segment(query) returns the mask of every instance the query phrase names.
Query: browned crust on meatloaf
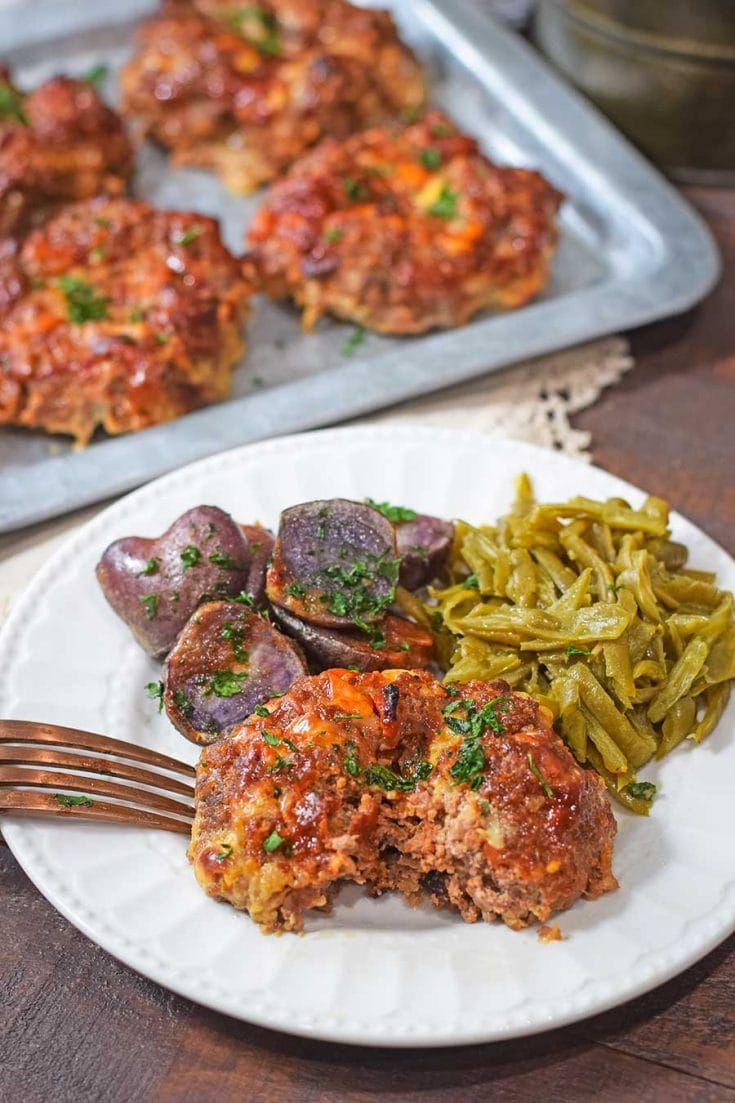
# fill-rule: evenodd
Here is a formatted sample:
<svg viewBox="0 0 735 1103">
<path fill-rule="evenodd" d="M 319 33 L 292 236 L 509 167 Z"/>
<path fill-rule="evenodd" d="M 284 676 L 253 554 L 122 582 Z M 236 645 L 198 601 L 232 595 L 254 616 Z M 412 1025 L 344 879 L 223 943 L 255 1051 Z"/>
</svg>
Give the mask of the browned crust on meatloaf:
<svg viewBox="0 0 735 1103">
<path fill-rule="evenodd" d="M 60 76 L 54 77 L 26 95 L 16 88 L 7 69 L 0 67 L 0 237 L 26 231 L 34 219 L 38 220 L 62 202 L 86 199 L 102 194 L 116 196 L 124 193 L 133 165 L 132 148 L 119 116 L 103 103 L 91 83 Z"/>
<path fill-rule="evenodd" d="M 231 191 L 244 194 L 277 175 L 324 135 L 342 136 L 420 106 L 424 98 L 423 74 L 409 50 L 400 41 L 388 13 L 357 8 L 343 0 L 269 0 L 254 6 L 238 6 L 216 0 L 164 4 L 163 13 L 140 28 L 137 53 L 120 74 L 123 110 L 136 121 L 141 133 L 153 137 L 173 153 L 174 163 L 197 165 L 215 170 Z"/>
<path fill-rule="evenodd" d="M 160 211 L 140 201 L 98 199 L 69 206 L 19 245 L 7 240 L 0 250 L 0 422 L 72 435 L 80 443 L 87 442 L 98 425 L 111 434 L 135 430 L 170 419 L 227 395 L 233 368 L 243 351 L 241 328 L 247 314 L 248 290 L 237 262 L 222 244 L 216 221 L 198 214 Z"/>
<path fill-rule="evenodd" d="M 264 930 L 301 929 L 306 908 L 328 908 L 339 883 L 347 880 L 366 885 L 373 894 L 396 889 L 415 902 L 427 891 L 434 904 L 456 908 L 466 921 L 500 919 L 513 928 L 547 918 L 584 895 L 593 897 L 616 886 L 610 867 L 615 822 L 599 779 L 576 763 L 533 699 L 511 692 L 506 683 L 471 683 L 462 688 L 463 699 L 478 707 L 501 698 L 502 732 L 489 731 L 481 738 L 486 763 L 478 787 L 456 780 L 450 772 L 462 738 L 447 726 L 445 708 L 458 700 L 426 672 L 377 672 L 366 674 L 335 670 L 298 680 L 284 698 L 269 703 L 267 717 L 252 717 L 203 753 L 197 771 L 197 808 L 189 855 L 201 886 L 211 895 L 248 911 Z M 405 778 L 422 778 L 408 791 L 391 791 L 370 777 L 375 763 Z M 428 759 L 434 769 L 427 777 L 418 764 Z"/>
<path fill-rule="evenodd" d="M 271 188 L 248 233 L 249 267 L 254 279 L 274 298 L 292 297 L 303 309 L 304 326 L 309 329 L 325 311 L 383 333 L 407 334 L 465 324 L 477 311 L 489 307 L 519 307 L 544 286 L 557 236 L 555 217 L 561 196 L 538 172 L 497 166 L 482 155 L 475 140 L 459 132 L 443 114 L 431 110 L 421 121 L 400 129 L 375 128 L 341 142 L 326 140 Z"/>
</svg>

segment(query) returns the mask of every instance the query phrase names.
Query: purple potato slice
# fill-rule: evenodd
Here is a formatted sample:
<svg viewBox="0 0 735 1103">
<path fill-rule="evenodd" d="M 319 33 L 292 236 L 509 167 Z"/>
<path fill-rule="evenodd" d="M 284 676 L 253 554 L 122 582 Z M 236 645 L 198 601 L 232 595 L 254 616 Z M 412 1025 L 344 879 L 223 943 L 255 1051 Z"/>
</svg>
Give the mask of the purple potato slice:
<svg viewBox="0 0 735 1103">
<path fill-rule="evenodd" d="M 317 670 L 357 667 L 361 672 L 395 669 L 425 669 L 430 665 L 434 656 L 434 646 L 432 634 L 413 622 L 388 613 L 379 624 L 382 647 L 374 647 L 367 635 L 357 629 L 343 630 L 310 624 L 283 609 L 273 606 L 273 615 L 283 630 L 299 642 L 310 661 Z"/>
<path fill-rule="evenodd" d="M 299 645 L 281 633 L 261 616 L 239 603 L 222 601 L 201 604 L 184 628 L 169 655 L 163 674 L 164 688 L 163 700 L 167 715 L 178 731 L 194 743 L 211 744 L 252 713 L 256 707 L 276 695 L 287 691 L 296 678 L 309 672 Z"/>
<path fill-rule="evenodd" d="M 251 568 L 251 556 L 247 540 L 234 520 L 221 509 L 211 506 L 197 506 L 182 515 L 158 538 L 129 537 L 115 541 L 104 552 L 96 569 L 97 578 L 107 602 L 128 626 L 141 646 L 154 658 L 166 656 L 177 636 L 205 596 L 222 598 L 236 595 L 247 587 Z"/>
<path fill-rule="evenodd" d="M 267 607 L 266 591 L 266 574 L 275 543 L 275 538 L 269 530 L 259 524 L 253 525 L 239 524 L 240 529 L 248 541 L 251 554 L 251 558 L 247 584 L 245 590 L 253 599 L 254 606 L 259 609 Z"/>
<path fill-rule="evenodd" d="M 381 513 L 366 504 L 342 499 L 306 503 L 289 508 L 282 513 L 271 566 L 267 573 L 266 592 L 271 602 L 314 624 L 337 627 L 368 625 L 381 618 L 394 600 L 399 567 L 394 527 Z"/>
<path fill-rule="evenodd" d="M 399 581 L 401 585 L 407 590 L 415 590 L 441 576 L 447 565 L 454 533 L 454 525 L 450 522 L 428 515 L 416 515 L 413 519 L 396 525 L 397 550 L 401 558 Z"/>
</svg>

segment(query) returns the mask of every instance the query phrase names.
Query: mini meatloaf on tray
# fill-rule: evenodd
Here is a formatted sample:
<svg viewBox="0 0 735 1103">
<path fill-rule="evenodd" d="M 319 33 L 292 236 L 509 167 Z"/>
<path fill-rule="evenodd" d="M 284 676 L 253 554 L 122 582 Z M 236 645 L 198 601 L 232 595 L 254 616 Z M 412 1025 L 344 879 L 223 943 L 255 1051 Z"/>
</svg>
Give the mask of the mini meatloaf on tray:
<svg viewBox="0 0 735 1103">
<path fill-rule="evenodd" d="M 231 191 L 244 194 L 275 177 L 325 135 L 343 136 L 419 108 L 424 101 L 424 82 L 418 63 L 399 39 L 388 13 L 357 8 L 343 0 L 271 0 L 255 5 L 238 5 L 220 0 L 168 0 L 161 14 L 141 28 L 137 53 L 121 73 L 122 110 L 138 122 L 141 133 L 153 137 L 172 152 L 175 164 L 213 168 Z"/>
<path fill-rule="evenodd" d="M 7 69 L 0 67 L 0 238 L 26 230 L 35 217 L 39 218 L 62 202 L 87 199 L 101 194 L 116 196 L 124 193 L 133 165 L 132 148 L 118 116 L 102 102 L 91 83 L 57 76 L 25 96 L 14 86 Z"/>
<path fill-rule="evenodd" d="M 520 168 L 497 167 L 481 154 L 475 140 L 461 133 L 440 113 L 432 110 L 419 122 L 401 129 L 372 129 L 343 141 L 326 140 L 272 187 L 249 230 L 249 264 L 254 277 L 273 298 L 292 297 L 303 309 L 303 322 L 308 330 L 325 311 L 383 333 L 413 334 L 435 327 L 460 326 L 481 308 L 521 306 L 544 286 L 557 236 L 555 216 L 562 196 L 538 173 Z"/>
<path fill-rule="evenodd" d="M 80 445 L 86 443 L 99 425 L 111 434 L 140 429 L 173 418 L 227 395 L 232 372 L 244 349 L 241 331 L 248 307 L 248 292 L 238 263 L 221 242 L 217 222 L 199 214 L 160 211 L 140 201 L 98 199 L 69 206 L 18 244 L 8 238 L 0 248 L 0 422 L 72 435 Z"/>
<path fill-rule="evenodd" d="M 416 904 L 425 893 L 436 906 L 456 909 L 465 921 L 500 919 L 514 929 L 548 917 L 584 896 L 594 897 L 616 887 L 611 860 L 615 822 L 600 778 L 577 764 L 537 702 L 497 681 L 446 688 L 425 672 L 391 671 L 362 674 L 336 669 L 296 681 L 286 695 L 274 700 L 202 753 L 197 770 L 197 808 L 189 854 L 199 882 L 208 894 L 245 910 L 266 931 L 301 929 L 307 909 L 328 909 L 340 882 L 362 883 L 374 895 L 395 888 Z"/>
</svg>

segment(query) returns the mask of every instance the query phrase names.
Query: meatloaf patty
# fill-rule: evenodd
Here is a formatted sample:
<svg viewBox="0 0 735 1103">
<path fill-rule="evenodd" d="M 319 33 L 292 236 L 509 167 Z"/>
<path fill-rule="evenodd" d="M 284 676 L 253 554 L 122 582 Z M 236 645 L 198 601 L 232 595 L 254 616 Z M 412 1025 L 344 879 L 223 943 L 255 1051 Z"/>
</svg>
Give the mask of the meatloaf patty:
<svg viewBox="0 0 735 1103">
<path fill-rule="evenodd" d="M 265 291 L 274 298 L 292 297 L 303 309 L 303 324 L 308 330 L 325 311 L 383 333 L 408 334 L 464 324 L 478 310 L 489 307 L 518 307 L 543 288 L 557 235 L 555 217 L 561 196 L 540 174 L 525 169 L 498 167 L 481 154 L 475 140 L 459 133 L 444 115 L 432 110 L 419 122 L 401 129 L 374 128 L 341 142 L 327 139 L 273 185 L 248 234 L 250 271 Z"/>
<path fill-rule="evenodd" d="M 414 110 L 424 102 L 424 84 L 420 69 L 409 50 L 401 43 L 388 13 L 358 8 L 342 0 L 266 0 L 256 5 L 236 5 L 218 0 L 168 0 L 161 14 L 140 29 L 137 52 L 121 74 L 122 107 L 141 129 L 171 151 L 175 164 L 192 164 L 215 170 L 230 190 L 243 195 L 277 175 L 324 135 L 344 136 L 360 128 L 397 117 L 403 109 Z"/>
<path fill-rule="evenodd" d="M 197 808 L 189 854 L 199 882 L 209 894 L 248 911 L 264 930 L 301 929 L 306 910 L 328 908 L 340 881 L 363 883 L 375 894 L 396 888 L 415 903 L 426 891 L 436 905 L 456 908 L 465 921 L 500 919 L 514 929 L 568 907 L 582 895 L 593 897 L 616 886 L 610 865 L 615 823 L 599 777 L 579 766 L 550 725 L 549 715 L 531 698 L 511 691 L 505 682 L 467 684 L 458 697 L 425 672 L 390 671 L 362 674 L 337 669 L 297 680 L 286 695 L 272 702 L 203 752 L 197 770 Z"/>
<path fill-rule="evenodd" d="M 13 84 L 7 69 L 0 67 L 0 237 L 25 231 L 34 219 L 42 217 L 61 202 L 86 199 L 102 194 L 114 196 L 124 193 L 132 168 L 132 148 L 118 115 L 104 104 L 91 83 L 59 76 L 53 78 L 26 95 L 22 93 Z"/>
<path fill-rule="evenodd" d="M 99 199 L 71 205 L 19 244 L 8 239 L 0 249 L 0 422 L 69 434 L 83 445 L 100 425 L 110 434 L 140 429 L 175 417 L 227 395 L 233 367 L 244 351 L 240 328 L 247 313 L 248 291 L 237 262 L 222 243 L 216 221 L 198 214 L 160 211 L 140 201 Z"/>
</svg>

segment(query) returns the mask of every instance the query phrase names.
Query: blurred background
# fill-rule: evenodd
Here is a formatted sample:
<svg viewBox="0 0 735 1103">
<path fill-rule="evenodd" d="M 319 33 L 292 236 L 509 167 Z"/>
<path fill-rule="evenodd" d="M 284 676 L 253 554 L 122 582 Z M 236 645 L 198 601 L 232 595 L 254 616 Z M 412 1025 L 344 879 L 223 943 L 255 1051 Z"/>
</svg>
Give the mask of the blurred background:
<svg viewBox="0 0 735 1103">
<path fill-rule="evenodd" d="M 731 0 L 488 0 L 495 15 L 525 33 L 557 69 L 585 93 L 647 156 L 672 177 L 680 181 L 718 184 L 735 183 L 735 3 Z"/>
</svg>

